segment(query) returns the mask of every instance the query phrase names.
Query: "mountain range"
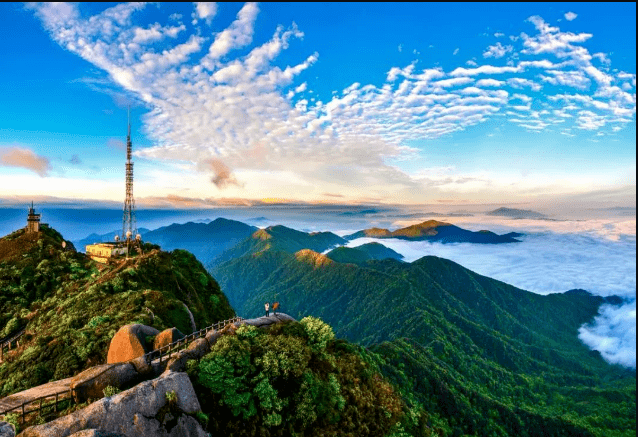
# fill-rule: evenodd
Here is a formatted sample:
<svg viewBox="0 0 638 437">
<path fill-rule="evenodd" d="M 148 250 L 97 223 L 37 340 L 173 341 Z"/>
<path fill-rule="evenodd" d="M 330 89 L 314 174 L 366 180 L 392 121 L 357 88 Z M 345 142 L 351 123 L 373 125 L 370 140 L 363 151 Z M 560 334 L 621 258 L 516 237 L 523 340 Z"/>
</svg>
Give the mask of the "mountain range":
<svg viewBox="0 0 638 437">
<path fill-rule="evenodd" d="M 371 238 L 393 238 L 416 241 L 428 241 L 446 243 L 467 243 L 492 244 L 520 242 L 515 238 L 522 235 L 518 233 L 512 233 L 501 235 L 496 234 L 490 231 L 484 230 L 476 232 L 466 230 L 451 224 L 434 220 L 428 220 L 428 221 L 391 231 L 381 228 L 371 228 L 359 231 L 349 235 L 344 236 L 344 239 L 349 240 L 366 237 Z"/>
<path fill-rule="evenodd" d="M 451 435 L 619 435 L 630 435 L 635 429 L 635 416 L 630 407 L 635 405 L 635 372 L 607 364 L 598 353 L 587 348 L 577 337 L 578 328 L 592 320 L 603 303 L 618 304 L 619 298 L 603 298 L 579 289 L 544 297 L 477 274 L 451 261 L 429 255 L 409 264 L 393 259 L 369 259 L 339 248 L 322 255 L 326 245 L 300 249 L 303 244 L 290 244 L 290 236 L 298 243 L 313 240 L 310 235 L 279 227 L 259 231 L 229 251 L 210 269 L 236 310 L 242 314 L 259 313 L 265 302 L 279 301 L 284 311 L 296 317 L 310 315 L 322 318 L 333 326 L 337 335 L 368 347 L 370 357 L 416 408 L 425 407 L 434 422 Z"/>
</svg>

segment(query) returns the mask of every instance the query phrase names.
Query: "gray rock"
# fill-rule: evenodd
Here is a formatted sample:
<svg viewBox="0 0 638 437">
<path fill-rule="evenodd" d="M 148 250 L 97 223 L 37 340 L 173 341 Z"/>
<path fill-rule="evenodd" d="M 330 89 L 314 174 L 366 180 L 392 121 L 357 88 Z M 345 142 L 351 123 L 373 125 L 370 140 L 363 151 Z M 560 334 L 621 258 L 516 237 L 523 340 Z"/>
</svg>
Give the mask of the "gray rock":
<svg viewBox="0 0 638 437">
<path fill-rule="evenodd" d="M 208 433 L 205 432 L 197 420 L 190 416 L 182 415 L 178 420 L 178 424 L 169 432 L 168 437 L 208 437 Z"/>
<path fill-rule="evenodd" d="M 219 331 L 215 330 L 208 332 L 205 337 L 205 338 L 209 344 L 210 347 L 212 347 L 222 335 Z"/>
<path fill-rule="evenodd" d="M 119 433 L 114 433 L 106 431 L 94 429 L 84 430 L 73 434 L 69 437 L 127 437 L 126 435 Z"/>
<path fill-rule="evenodd" d="M 288 315 L 283 313 L 279 313 L 273 314 L 267 317 L 265 316 L 257 318 L 245 320 L 239 323 L 243 323 L 261 328 L 263 327 L 267 327 L 273 324 L 282 322 L 287 321 L 294 321 L 295 319 Z"/>
<path fill-rule="evenodd" d="M 101 399 L 83 409 L 45 424 L 28 428 L 19 437 L 66 437 L 83 430 L 97 429 L 114 433 L 124 434 L 128 437 L 167 436 L 167 432 L 155 417 L 162 407 L 166 406 L 166 393 L 173 390 L 177 395 L 176 410 L 183 413 L 192 414 L 201 411 L 200 405 L 193 387 L 187 374 L 166 371 L 158 378 L 143 382 L 130 389 L 110 397 Z"/>
<path fill-rule="evenodd" d="M 1 421 L 0 422 L 0 437 L 15 437 L 15 426 L 12 424 L 7 422 Z"/>
<path fill-rule="evenodd" d="M 192 342 L 187 348 L 178 352 L 174 357 L 169 360 L 166 369 L 176 372 L 180 372 L 185 370 L 187 361 L 193 359 L 199 360 L 202 357 L 210 350 L 210 345 L 206 339 L 201 338 Z"/>
<path fill-rule="evenodd" d="M 103 390 L 108 386 L 112 386 L 120 389 L 139 380 L 139 375 L 132 363 L 118 363 L 95 366 L 82 372 L 74 377 L 71 382 L 71 386 L 76 402 L 81 403 L 89 399 L 98 399 L 103 397 Z"/>
</svg>

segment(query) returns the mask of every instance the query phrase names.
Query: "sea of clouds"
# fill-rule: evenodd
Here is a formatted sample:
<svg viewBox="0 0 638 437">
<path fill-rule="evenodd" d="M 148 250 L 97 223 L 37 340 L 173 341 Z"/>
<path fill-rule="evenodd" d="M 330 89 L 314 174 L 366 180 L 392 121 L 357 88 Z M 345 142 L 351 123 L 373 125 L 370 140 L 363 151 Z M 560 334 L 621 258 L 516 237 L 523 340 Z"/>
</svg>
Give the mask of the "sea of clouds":
<svg viewBox="0 0 638 437">
<path fill-rule="evenodd" d="M 394 239 L 380 239 L 362 238 L 350 241 L 347 245 L 353 247 L 373 241 L 379 242 L 403 255 L 408 263 L 429 254 L 452 260 L 473 271 L 535 293 L 546 294 L 566 291 L 572 289 L 583 289 L 600 296 L 620 296 L 625 300 L 621 306 L 603 305 L 595 319 L 579 329 L 579 337 L 589 347 L 600 352 L 608 362 L 636 369 L 636 252 L 635 219 L 627 220 L 562 221 L 558 222 L 534 220 L 500 220 L 490 219 L 493 223 L 486 224 L 486 218 L 457 219 L 457 225 L 472 230 L 487 229 L 499 232 L 517 231 L 525 234 L 520 239 L 521 243 L 487 245 L 463 243 L 459 244 L 446 244 Z"/>
</svg>

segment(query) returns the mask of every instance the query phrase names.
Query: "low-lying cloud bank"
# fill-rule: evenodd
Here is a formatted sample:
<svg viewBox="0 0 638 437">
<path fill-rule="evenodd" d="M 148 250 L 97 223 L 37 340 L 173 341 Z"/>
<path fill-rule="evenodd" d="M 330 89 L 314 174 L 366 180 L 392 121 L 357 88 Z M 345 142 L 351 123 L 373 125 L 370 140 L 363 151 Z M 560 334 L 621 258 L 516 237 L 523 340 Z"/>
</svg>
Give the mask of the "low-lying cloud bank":
<svg viewBox="0 0 638 437">
<path fill-rule="evenodd" d="M 584 289 L 594 294 L 604 296 L 619 295 L 629 302 L 619 306 L 603 305 L 598 316 L 590 323 L 579 328 L 579 338 L 591 349 L 599 351 L 607 362 L 636 369 L 636 237 L 623 232 L 622 226 L 613 232 L 613 239 L 606 232 L 609 228 L 602 227 L 599 232 L 588 228 L 599 226 L 596 223 L 571 223 L 585 231 L 581 233 L 549 230 L 528 232 L 521 238 L 521 243 L 489 245 L 469 244 L 447 244 L 387 239 L 362 238 L 350 241 L 347 246 L 353 247 L 372 241 L 377 241 L 402 254 L 408 263 L 427 255 L 432 255 L 452 260 L 475 272 L 539 294 L 562 292 L 572 289 Z M 495 230 L 490 226 L 485 225 L 483 229 Z M 569 227 L 567 222 L 560 227 Z M 523 233 L 527 229 L 517 229 Z"/>
<path fill-rule="evenodd" d="M 425 256 L 432 255 L 452 260 L 473 271 L 535 293 L 546 294 L 566 291 L 570 289 L 584 289 L 601 296 L 617 295 L 625 297 L 635 296 L 636 284 L 636 238 L 624 237 L 614 242 L 605 238 L 589 235 L 544 232 L 528 234 L 520 238 L 521 243 L 489 245 L 482 245 L 466 243 L 458 244 L 447 244 L 409 241 L 394 239 L 381 239 L 361 238 L 349 242 L 348 246 L 357 246 L 374 240 L 402 254 L 408 263 Z"/>
<path fill-rule="evenodd" d="M 619 307 L 610 305 L 602 306 L 598 315 L 592 324 L 584 325 L 579 329 L 579 338 L 592 349 L 599 351 L 606 361 L 627 367 L 636 368 L 636 301 L 634 300 Z"/>
</svg>

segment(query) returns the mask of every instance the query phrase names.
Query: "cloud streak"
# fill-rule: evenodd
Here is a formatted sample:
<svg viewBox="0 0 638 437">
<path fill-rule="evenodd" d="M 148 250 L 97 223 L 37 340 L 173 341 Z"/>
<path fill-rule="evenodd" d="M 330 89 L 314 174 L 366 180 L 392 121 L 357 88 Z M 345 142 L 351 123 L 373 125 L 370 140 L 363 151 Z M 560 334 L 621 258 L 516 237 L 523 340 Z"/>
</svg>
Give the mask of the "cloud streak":
<svg viewBox="0 0 638 437">
<path fill-rule="evenodd" d="M 0 166 L 24 168 L 33 171 L 41 177 L 49 176 L 51 169 L 51 165 L 49 159 L 43 156 L 38 155 L 31 150 L 26 148 L 16 147 L 4 147 L 0 149 Z"/>
</svg>

